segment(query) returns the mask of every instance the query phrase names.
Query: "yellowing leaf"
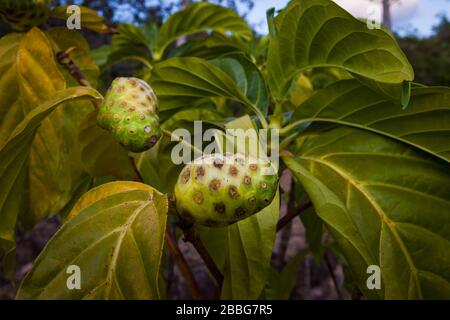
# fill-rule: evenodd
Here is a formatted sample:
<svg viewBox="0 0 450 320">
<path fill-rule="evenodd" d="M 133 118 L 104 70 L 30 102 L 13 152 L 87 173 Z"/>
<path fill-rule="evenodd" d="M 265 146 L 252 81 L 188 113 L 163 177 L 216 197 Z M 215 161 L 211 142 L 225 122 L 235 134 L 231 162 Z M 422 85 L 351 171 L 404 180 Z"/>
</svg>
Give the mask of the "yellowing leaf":
<svg viewBox="0 0 450 320">
<path fill-rule="evenodd" d="M 17 299 L 159 299 L 161 295 L 158 280 L 163 249 L 168 207 L 167 197 L 144 184 L 133 182 L 112 182 L 100 186 L 90 191 L 82 197 L 70 214 L 71 219 L 66 222 L 50 241 L 37 259 L 31 271 L 24 279 L 18 293 Z M 67 285 L 67 277 L 66 270 L 69 265 L 79 266 L 81 273 L 81 290 L 68 290 Z"/>
<path fill-rule="evenodd" d="M 25 185 L 25 175 L 28 157 L 37 129 L 45 118 L 60 104 L 64 102 L 82 97 L 101 98 L 101 96 L 93 89 L 78 87 L 59 92 L 49 101 L 31 111 L 19 125 L 15 129 L 6 143 L 0 150 L 0 250 L 8 254 L 14 250 L 15 246 L 15 227 L 18 214 L 22 207 Z"/>
<path fill-rule="evenodd" d="M 78 135 L 76 143 L 78 151 L 77 155 L 80 159 L 85 170 L 91 175 L 98 178 L 109 176 L 113 176 L 122 180 L 130 180 L 134 179 L 134 173 L 128 157 L 128 151 L 121 146 L 113 137 L 109 132 L 99 127 L 96 120 L 97 112 L 94 111 L 86 117 Z"/>
</svg>

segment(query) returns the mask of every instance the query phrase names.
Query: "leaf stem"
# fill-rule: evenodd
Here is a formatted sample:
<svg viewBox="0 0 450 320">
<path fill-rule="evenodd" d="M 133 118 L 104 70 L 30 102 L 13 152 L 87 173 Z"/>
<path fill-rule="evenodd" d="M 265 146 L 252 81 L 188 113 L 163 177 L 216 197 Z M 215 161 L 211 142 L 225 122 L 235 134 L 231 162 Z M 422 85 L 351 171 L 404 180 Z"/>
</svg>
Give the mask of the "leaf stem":
<svg viewBox="0 0 450 320">
<path fill-rule="evenodd" d="M 76 47 L 71 47 L 64 51 L 61 51 L 56 54 L 56 58 L 59 63 L 67 70 L 73 78 L 75 78 L 80 85 L 88 87 L 92 87 L 90 83 L 78 67 L 73 61 L 70 57 L 70 53 L 76 49 Z M 100 102 L 97 100 L 90 100 L 94 106 L 97 110 L 100 106 Z"/>
<path fill-rule="evenodd" d="M 298 216 L 299 214 L 307 209 L 312 206 L 312 202 L 308 201 L 295 210 L 291 210 L 286 213 L 278 222 L 276 228 L 277 232 L 279 231 L 291 222 L 291 220 Z"/>
<path fill-rule="evenodd" d="M 175 240 L 172 236 L 168 230 L 166 230 L 165 235 L 165 239 L 168 250 L 175 262 L 187 284 L 191 290 L 193 298 L 197 300 L 202 298 L 201 292 L 193 274 L 185 258 L 179 248 Z"/>
<path fill-rule="evenodd" d="M 193 225 L 182 229 L 184 233 L 184 240 L 191 243 L 197 251 L 207 267 L 209 271 L 214 278 L 219 288 L 221 288 L 223 283 L 224 278 L 222 274 L 212 258 L 201 240 L 198 235 L 198 234 Z"/>
<path fill-rule="evenodd" d="M 257 107 L 252 105 L 252 108 L 254 111 L 259 120 L 260 120 L 262 128 L 264 129 L 268 129 L 269 127 L 269 125 L 265 117 L 262 113 Z"/>
<path fill-rule="evenodd" d="M 144 183 L 144 181 L 137 167 L 135 160 L 132 156 L 128 156 L 129 161 L 132 167 L 134 174 L 134 180 L 138 182 Z"/>
</svg>

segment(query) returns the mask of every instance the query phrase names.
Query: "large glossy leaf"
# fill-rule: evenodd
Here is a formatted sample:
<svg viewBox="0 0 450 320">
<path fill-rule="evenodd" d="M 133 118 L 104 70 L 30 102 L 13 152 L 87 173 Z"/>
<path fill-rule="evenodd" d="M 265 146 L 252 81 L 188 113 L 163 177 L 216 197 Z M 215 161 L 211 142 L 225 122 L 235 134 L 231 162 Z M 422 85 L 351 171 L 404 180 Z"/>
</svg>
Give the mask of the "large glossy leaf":
<svg viewBox="0 0 450 320">
<path fill-rule="evenodd" d="M 14 231 L 19 210 L 22 208 L 22 201 L 25 179 L 27 161 L 36 132 L 44 119 L 60 104 L 69 100 L 84 97 L 100 98 L 100 96 L 94 89 L 81 88 L 73 88 L 57 93 L 50 101 L 31 111 L 21 123 L 15 128 L 6 144 L 0 150 L 0 181 L 3 181 L 0 185 L 0 249 L 4 252 L 9 252 L 15 247 L 15 235 Z"/>
<path fill-rule="evenodd" d="M 95 110 L 87 116 L 81 128 L 77 142 L 77 147 L 79 150 L 79 156 L 84 168 L 91 176 L 99 178 L 109 176 L 113 176 L 119 179 L 126 180 L 133 180 L 134 173 L 128 158 L 128 151 L 121 146 L 113 137 L 109 132 L 99 127 L 97 123 L 97 112 Z"/>
<path fill-rule="evenodd" d="M 181 46 L 169 52 L 171 56 L 197 57 L 209 60 L 212 59 L 227 55 L 236 54 L 241 54 L 247 52 L 246 48 L 243 41 L 236 37 L 230 37 L 219 33 L 213 32 L 213 34 L 202 37 L 191 39 Z"/>
<path fill-rule="evenodd" d="M 30 153 L 28 174 L 29 178 L 29 207 L 21 222 L 29 228 L 41 219 L 62 209 L 70 198 L 73 190 L 83 178 L 83 169 L 76 161 L 74 145 L 79 124 L 92 106 L 82 104 L 75 106 L 64 106 L 56 110 L 48 118 L 44 119 L 37 133 Z M 17 66 L 18 72 L 20 95 L 26 113 L 51 99 L 57 91 L 65 88 L 65 80 L 56 63 L 50 41 L 44 33 L 35 27 L 28 32 L 22 41 L 19 49 Z M 31 79 L 39 79 L 39 81 L 31 81 Z"/>
<path fill-rule="evenodd" d="M 260 295 L 266 284 L 270 269 L 270 261 L 274 244 L 276 232 L 276 225 L 279 214 L 279 196 L 278 192 L 272 203 L 260 212 L 250 217 L 228 227 L 222 228 L 199 228 L 200 235 L 208 250 L 219 267 L 224 276 L 221 299 L 257 299 Z"/>
<path fill-rule="evenodd" d="M 276 29 L 276 35 L 269 46 L 268 65 L 268 80 L 273 96 L 278 99 L 284 98 L 293 77 L 302 71 L 316 67 L 338 67 L 343 68 L 381 92 L 400 100 L 402 93 L 402 84 L 405 80 L 409 81 L 413 80 L 413 71 L 411 66 L 392 35 L 382 29 L 369 30 L 365 22 L 359 21 L 331 0 L 313 0 L 307 1 L 293 0 L 285 10 L 275 19 Z"/>
<path fill-rule="evenodd" d="M 151 23 L 145 26 L 136 26 L 129 24 L 123 24 L 119 25 L 117 32 L 112 39 L 112 44 L 95 50 L 93 54 L 96 58 L 97 63 L 104 68 L 110 65 L 124 61 L 131 60 L 137 61 L 149 67 L 152 60 L 152 55 L 156 44 L 157 30 L 154 24 Z"/>
<path fill-rule="evenodd" d="M 352 128 L 337 128 L 320 136 L 307 140 L 295 158 L 284 158 L 285 163 L 304 186 L 310 197 L 318 214 L 324 221 L 344 252 L 354 277 L 363 293 L 369 298 L 403 299 L 450 299 L 450 223 L 450 169 L 447 163 L 402 143 L 373 133 Z M 368 276 L 366 270 L 368 265 L 377 265 L 381 268 L 382 286 L 381 290 L 368 290 L 366 283 Z"/>
<path fill-rule="evenodd" d="M 100 186 L 86 193 L 78 202 L 69 215 L 69 219 L 48 243 L 35 262 L 31 271 L 24 279 L 18 293 L 17 299 L 160 299 L 160 292 L 158 284 L 160 263 L 163 250 L 168 204 L 166 197 L 147 185 L 134 182 L 112 182 Z M 66 269 L 72 265 L 79 266 L 81 274 L 81 290 L 69 290 L 66 283 L 68 276 Z"/>
<path fill-rule="evenodd" d="M 80 10 L 81 18 L 80 16 L 81 27 L 87 29 L 92 30 L 99 33 L 107 33 L 111 32 L 110 28 L 106 25 L 103 18 L 94 10 L 87 7 L 81 6 L 77 6 Z M 67 13 L 68 5 L 64 6 L 59 6 L 55 8 L 51 11 L 51 17 L 53 18 L 60 19 L 66 21 L 68 20 L 72 13 Z"/>
<path fill-rule="evenodd" d="M 407 143 L 448 161 L 450 160 L 450 89 L 437 87 L 421 87 L 412 89 L 410 103 L 407 109 L 403 110 L 393 101 L 363 85 L 355 80 L 345 80 L 336 83 L 320 91 L 304 103 L 296 110 L 291 119 L 292 127 L 298 124 L 310 122 L 321 122 L 332 123 L 356 127 L 375 132 Z"/>
<path fill-rule="evenodd" d="M 12 33 L 5 36 L 0 39 L 0 101 L 2 101 L 0 108 L 0 124 L 2 123 L 4 118 L 11 108 L 16 102 L 18 98 L 17 94 L 18 88 L 17 78 L 16 59 L 18 49 L 23 35 L 18 33 Z"/>
<path fill-rule="evenodd" d="M 190 57 L 192 58 L 172 58 L 157 64 L 154 67 L 150 81 L 158 96 L 162 110 L 177 108 L 190 104 L 195 99 L 201 97 L 225 97 L 241 102 L 252 109 L 256 113 L 262 116 L 267 112 L 267 95 L 265 85 L 258 70 L 251 62 L 244 60 L 241 62 L 236 58 L 220 58 L 209 62 L 203 59 Z"/>
<path fill-rule="evenodd" d="M 180 37 L 204 31 L 213 31 L 225 34 L 230 32 L 237 36 L 240 36 L 249 40 L 252 36 L 252 31 L 246 22 L 234 11 L 228 8 L 223 7 L 205 2 L 198 2 L 190 5 L 185 9 L 171 16 L 162 26 L 159 32 L 158 40 L 159 56 L 161 57 L 167 47 L 174 41 Z"/>
</svg>

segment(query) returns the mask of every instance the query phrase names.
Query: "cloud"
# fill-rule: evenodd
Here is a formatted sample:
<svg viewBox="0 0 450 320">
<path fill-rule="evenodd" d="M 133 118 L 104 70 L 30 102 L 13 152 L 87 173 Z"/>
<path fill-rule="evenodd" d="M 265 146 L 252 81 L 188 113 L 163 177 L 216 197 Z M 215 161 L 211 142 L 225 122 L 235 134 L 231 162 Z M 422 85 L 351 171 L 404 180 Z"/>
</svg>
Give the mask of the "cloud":
<svg viewBox="0 0 450 320">
<path fill-rule="evenodd" d="M 381 20 L 381 16 L 382 12 L 381 7 L 380 0 L 371 1 L 369 0 L 333 0 L 348 11 L 356 17 L 365 19 L 369 18 L 374 18 L 377 20 Z M 420 0 L 400 0 L 393 5 L 391 10 L 392 20 L 395 22 L 411 20 L 418 11 Z M 375 13 L 375 16 L 372 15 Z"/>
</svg>

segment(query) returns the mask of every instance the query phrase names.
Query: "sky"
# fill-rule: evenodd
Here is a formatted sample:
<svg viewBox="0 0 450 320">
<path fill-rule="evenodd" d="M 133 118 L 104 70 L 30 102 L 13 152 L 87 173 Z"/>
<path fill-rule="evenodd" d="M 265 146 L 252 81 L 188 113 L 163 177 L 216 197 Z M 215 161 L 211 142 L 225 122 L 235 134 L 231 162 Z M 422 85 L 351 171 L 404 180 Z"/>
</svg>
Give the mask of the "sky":
<svg viewBox="0 0 450 320">
<path fill-rule="evenodd" d="M 400 0 L 392 8 L 392 13 L 393 27 L 394 31 L 402 35 L 414 33 L 422 37 L 430 35 L 433 30 L 432 28 L 439 23 L 441 15 L 445 15 L 450 19 L 450 0 Z M 248 16 L 248 20 L 259 33 L 267 33 L 267 26 L 265 16 L 266 10 L 272 7 L 279 9 L 284 8 L 289 0 L 255 0 L 255 6 Z M 369 0 L 333 0 L 357 17 L 366 19 L 373 16 L 377 20 L 381 20 L 381 6 L 376 1 L 372 2 Z"/>
</svg>

